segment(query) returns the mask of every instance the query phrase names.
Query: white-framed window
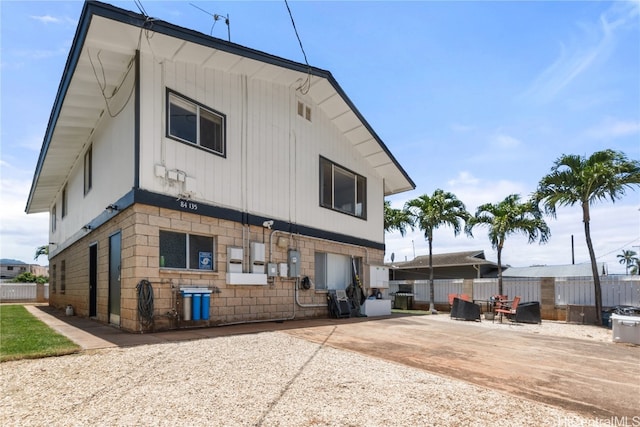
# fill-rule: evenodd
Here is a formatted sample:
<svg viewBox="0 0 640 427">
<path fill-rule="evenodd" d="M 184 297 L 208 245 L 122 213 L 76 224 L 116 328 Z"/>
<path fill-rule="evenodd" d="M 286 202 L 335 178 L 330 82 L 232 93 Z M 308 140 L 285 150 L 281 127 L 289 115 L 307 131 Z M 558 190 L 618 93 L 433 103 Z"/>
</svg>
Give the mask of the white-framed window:
<svg viewBox="0 0 640 427">
<path fill-rule="evenodd" d="M 159 243 L 160 267 L 164 268 L 213 271 L 216 269 L 215 262 L 215 256 L 214 237 L 169 231 L 160 230 L 159 237 Z"/>
<path fill-rule="evenodd" d="M 319 252 L 315 252 L 314 256 L 315 266 L 315 290 L 345 290 L 353 281 L 353 262 L 354 260 L 358 272 L 361 268 L 361 258 L 357 257 L 353 259 L 347 255 Z"/>
<path fill-rule="evenodd" d="M 225 116 L 196 102 L 179 95 L 172 91 L 168 90 L 167 93 L 167 136 L 177 140 L 192 144 L 222 156 L 226 156 L 225 125 Z"/>
<path fill-rule="evenodd" d="M 338 165 L 323 157 L 320 157 L 320 205 L 327 208 L 349 214 L 357 217 L 366 219 L 366 178 Z"/>
<path fill-rule="evenodd" d="M 92 187 L 92 147 L 91 145 L 85 153 L 84 158 L 84 195 L 88 194 Z"/>
<path fill-rule="evenodd" d="M 61 216 L 63 218 L 67 216 L 68 210 L 67 190 L 66 184 L 63 188 L 62 193 L 62 202 L 61 200 L 62 205 L 62 209 Z"/>
<path fill-rule="evenodd" d="M 51 210 L 50 216 L 51 224 L 51 231 L 54 232 L 56 231 L 57 225 L 57 206 L 58 205 L 54 204 Z"/>
<path fill-rule="evenodd" d="M 56 290 L 57 281 L 56 283 L 57 275 L 57 266 L 55 263 L 51 265 L 51 269 L 49 278 L 50 286 L 50 292 L 52 293 L 56 293 L 57 289 Z"/>
<path fill-rule="evenodd" d="M 65 294 L 66 288 L 66 261 L 62 259 L 61 263 L 60 272 L 60 292 L 61 294 Z"/>
</svg>

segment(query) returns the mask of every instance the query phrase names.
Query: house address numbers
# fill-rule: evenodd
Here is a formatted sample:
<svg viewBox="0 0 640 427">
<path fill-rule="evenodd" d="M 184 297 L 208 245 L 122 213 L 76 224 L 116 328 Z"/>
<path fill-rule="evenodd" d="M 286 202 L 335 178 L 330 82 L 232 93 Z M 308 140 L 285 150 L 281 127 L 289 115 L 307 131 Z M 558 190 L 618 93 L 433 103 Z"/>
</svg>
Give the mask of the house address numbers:
<svg viewBox="0 0 640 427">
<path fill-rule="evenodd" d="M 179 200 L 179 205 L 181 208 L 190 210 L 194 211 L 198 209 L 198 204 L 194 202 L 182 200 Z"/>
</svg>

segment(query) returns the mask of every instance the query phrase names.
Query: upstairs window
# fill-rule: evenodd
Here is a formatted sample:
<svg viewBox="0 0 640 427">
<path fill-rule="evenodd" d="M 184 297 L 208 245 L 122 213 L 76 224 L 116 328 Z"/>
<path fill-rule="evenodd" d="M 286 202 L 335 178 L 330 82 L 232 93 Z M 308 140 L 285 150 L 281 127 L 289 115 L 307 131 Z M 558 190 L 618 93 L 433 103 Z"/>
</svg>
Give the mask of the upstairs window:
<svg viewBox="0 0 640 427">
<path fill-rule="evenodd" d="M 366 218 L 366 179 L 362 176 L 341 167 L 325 158 L 320 157 L 320 205 L 324 207 L 362 218 Z"/>
<path fill-rule="evenodd" d="M 84 196 L 91 190 L 92 186 L 92 147 L 90 146 L 84 156 Z"/>
<path fill-rule="evenodd" d="M 55 203 L 50 213 L 51 225 L 51 231 L 54 232 L 56 231 L 57 225 L 57 216 L 56 211 L 57 211 Z"/>
<path fill-rule="evenodd" d="M 67 187 L 66 184 L 63 188 L 62 193 L 62 209 L 61 216 L 62 218 L 66 217 L 67 213 L 68 213 L 67 194 Z"/>
<path fill-rule="evenodd" d="M 168 105 L 167 132 L 168 136 L 182 142 L 193 144 L 222 156 L 225 156 L 225 116 L 194 102 L 169 91 L 168 94 Z"/>
</svg>

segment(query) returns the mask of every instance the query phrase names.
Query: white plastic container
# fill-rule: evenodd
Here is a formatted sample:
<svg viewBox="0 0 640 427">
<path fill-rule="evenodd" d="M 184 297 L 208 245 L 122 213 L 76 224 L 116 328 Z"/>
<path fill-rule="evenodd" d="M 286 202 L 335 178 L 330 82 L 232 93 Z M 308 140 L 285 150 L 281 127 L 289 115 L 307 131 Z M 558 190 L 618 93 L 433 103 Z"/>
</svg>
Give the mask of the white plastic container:
<svg viewBox="0 0 640 427">
<path fill-rule="evenodd" d="M 633 316 L 619 315 L 615 313 L 611 315 L 611 320 L 613 336 L 613 342 L 630 343 L 640 345 L 640 316 Z"/>
</svg>

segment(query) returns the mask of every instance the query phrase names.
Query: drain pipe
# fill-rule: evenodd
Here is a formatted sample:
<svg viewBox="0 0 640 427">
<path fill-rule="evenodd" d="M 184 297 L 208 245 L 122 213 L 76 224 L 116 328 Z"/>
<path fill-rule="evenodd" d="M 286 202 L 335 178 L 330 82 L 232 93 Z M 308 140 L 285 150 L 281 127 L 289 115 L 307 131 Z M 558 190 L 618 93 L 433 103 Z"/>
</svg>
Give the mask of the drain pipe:
<svg viewBox="0 0 640 427">
<path fill-rule="evenodd" d="M 273 237 L 275 233 L 281 233 L 288 234 L 292 235 L 293 233 L 280 230 L 273 230 L 270 234 L 269 251 L 269 262 L 273 261 L 272 260 L 272 255 Z M 345 245 L 355 247 L 364 250 L 365 254 L 365 260 L 364 264 L 369 266 L 369 252 L 367 247 L 357 245 L 348 243 L 338 243 L 341 245 Z M 318 237 L 310 236 L 304 236 L 305 239 L 311 239 L 318 240 L 324 242 L 329 242 L 336 243 L 336 242 L 326 239 Z"/>
</svg>

